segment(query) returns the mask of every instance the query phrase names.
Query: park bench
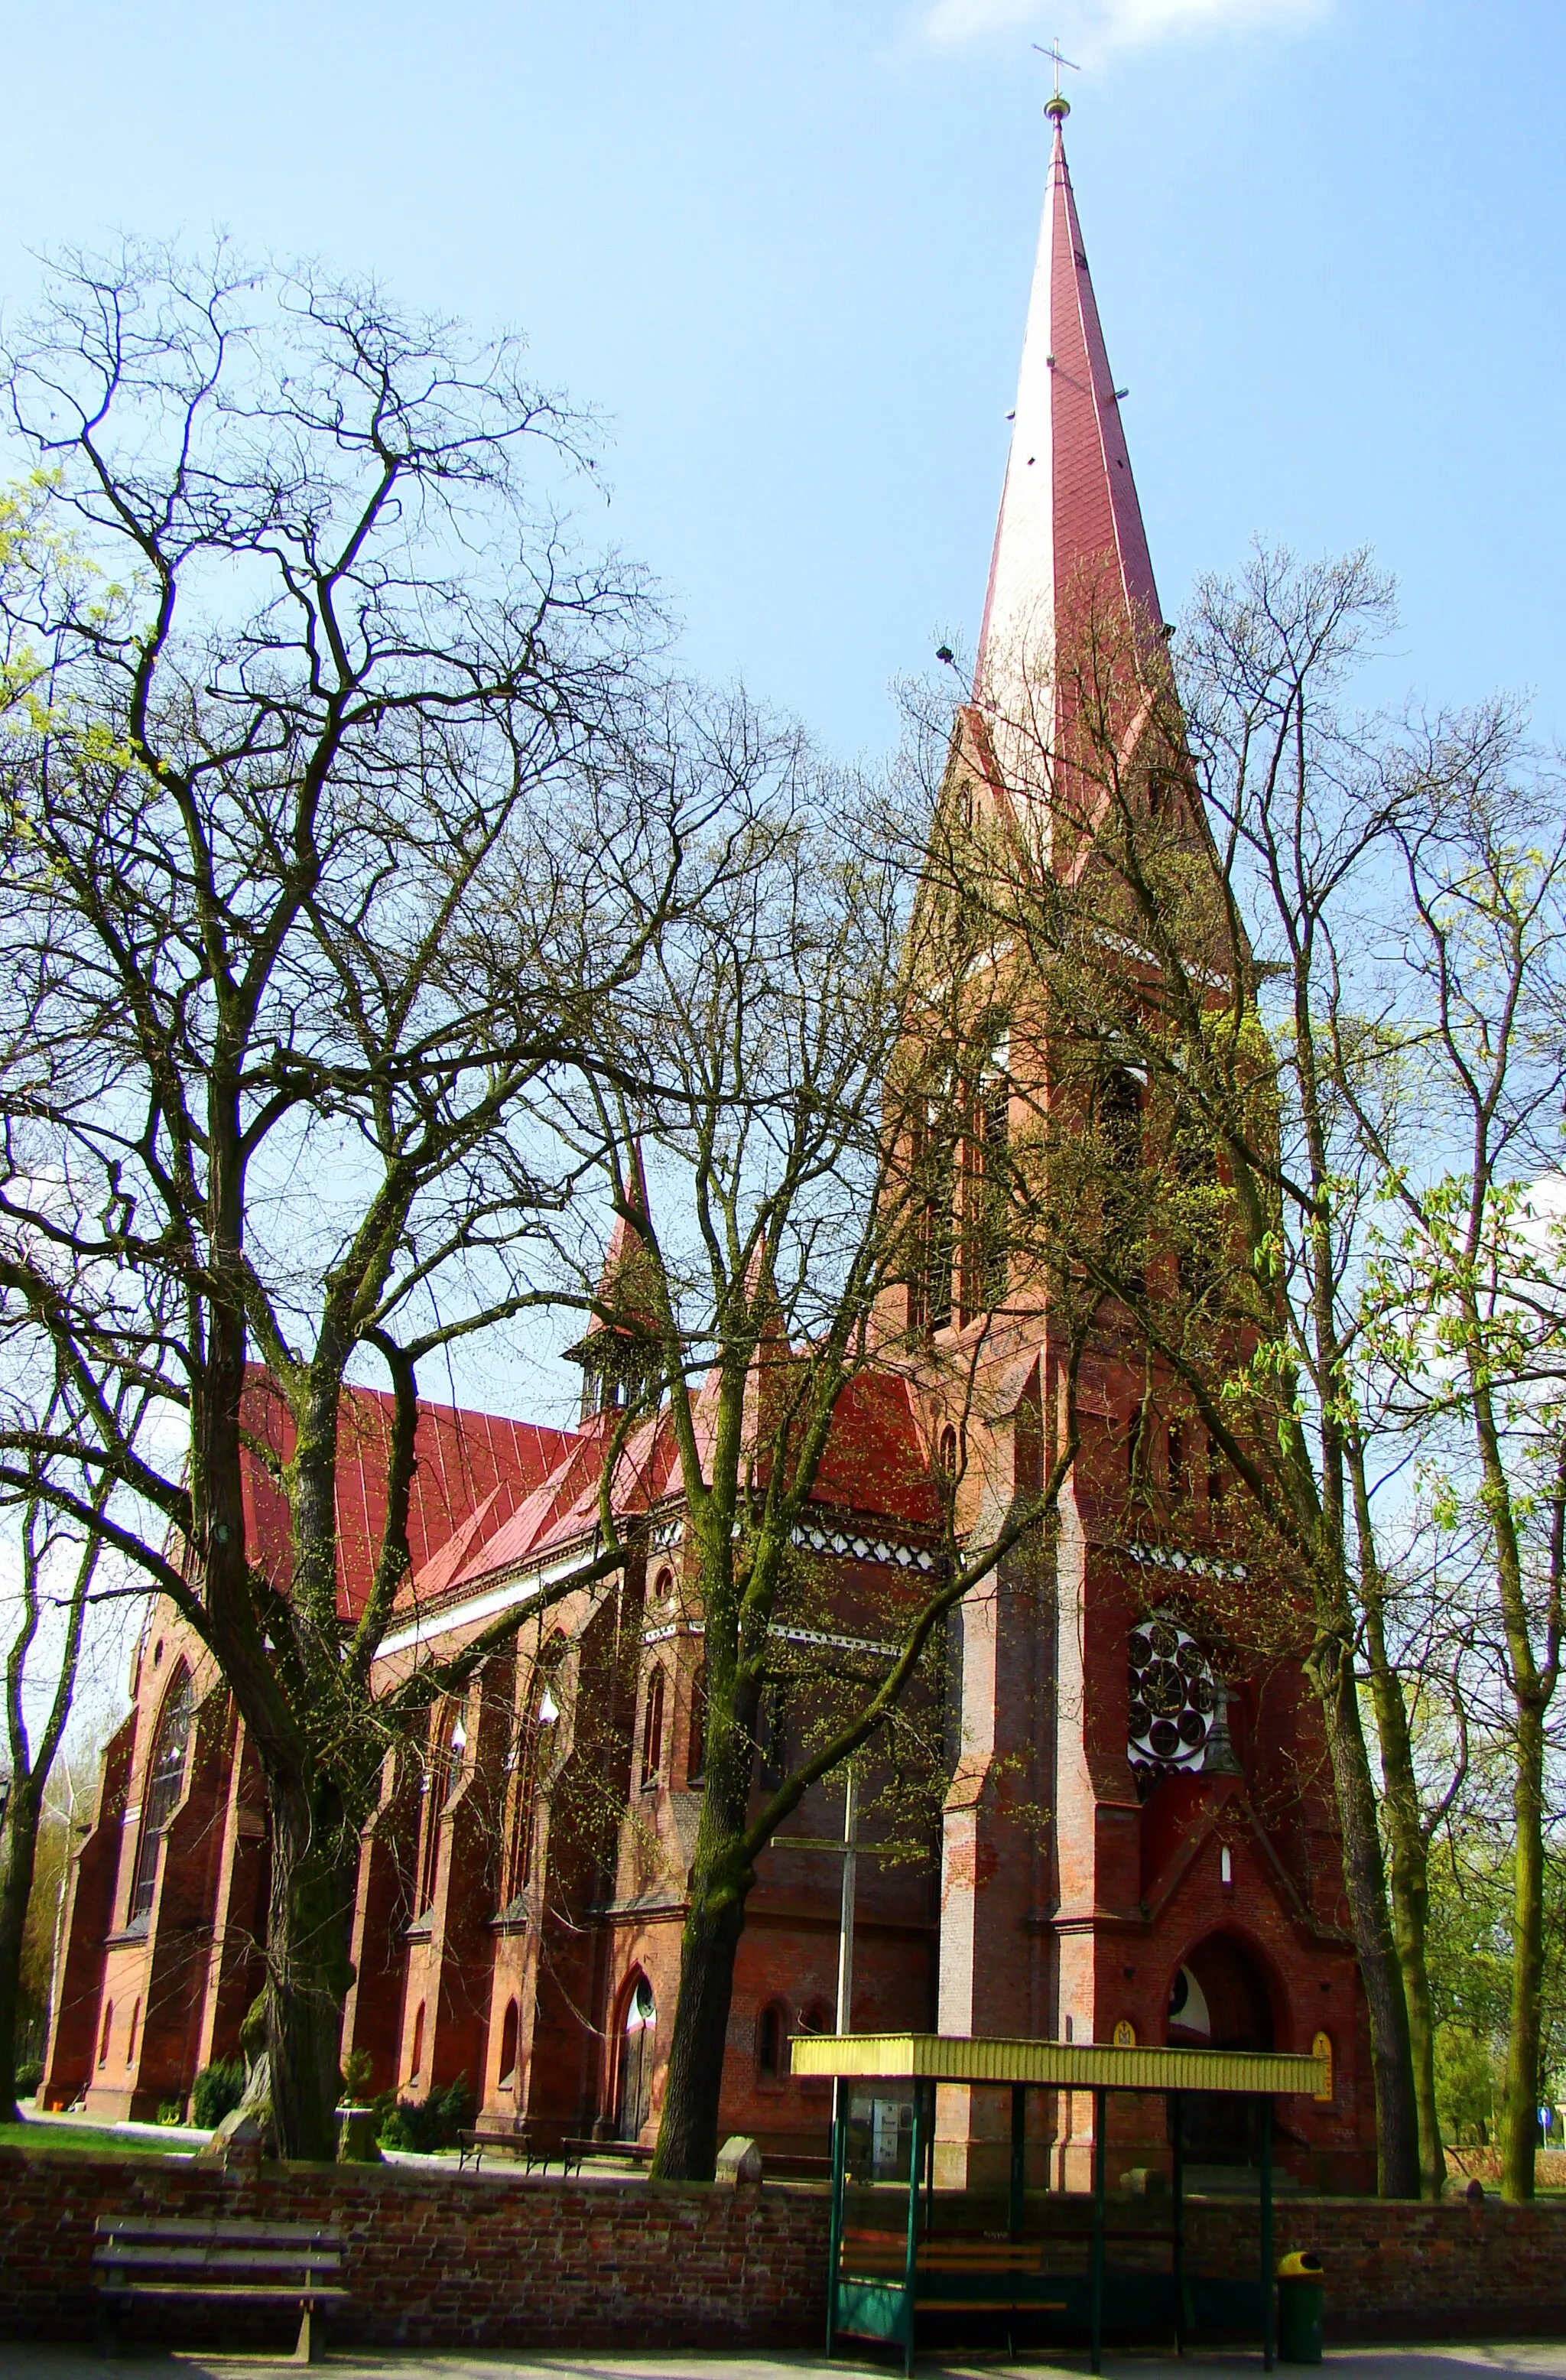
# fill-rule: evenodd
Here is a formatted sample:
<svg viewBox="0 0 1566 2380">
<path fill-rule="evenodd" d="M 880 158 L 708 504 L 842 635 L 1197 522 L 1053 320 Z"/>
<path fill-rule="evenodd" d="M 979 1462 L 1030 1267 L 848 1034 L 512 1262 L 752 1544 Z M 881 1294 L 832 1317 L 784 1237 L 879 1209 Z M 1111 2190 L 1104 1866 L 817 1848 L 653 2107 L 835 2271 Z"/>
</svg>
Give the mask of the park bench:
<svg viewBox="0 0 1566 2380">
<path fill-rule="evenodd" d="M 574 2167 L 579 2172 L 585 2162 L 628 2161 L 638 2167 L 649 2166 L 654 2153 L 653 2147 L 627 2141 L 583 2139 L 565 2139 L 562 2144 L 564 2168 L 567 2177 Z"/>
<path fill-rule="evenodd" d="M 1014 2314 L 1024 2311 L 1066 2313 L 1069 2305 L 1059 2273 L 1046 2274 L 1044 2242 L 960 2237 L 925 2240 L 917 2252 L 916 2284 L 921 2312 L 981 2312 Z M 841 2271 L 848 2290 L 856 2283 L 873 2288 L 904 2281 L 906 2244 L 903 2232 L 844 2230 L 841 2251 Z"/>
<path fill-rule="evenodd" d="M 527 2174 L 537 2167 L 546 2170 L 551 2151 L 533 2141 L 526 2119 L 516 2118 L 507 2121 L 495 2120 L 458 2131 L 459 2170 L 465 2169 L 470 2159 L 476 2170 L 480 2169 L 485 2151 L 503 2152 L 523 2159 Z"/>
<path fill-rule="evenodd" d="M 340 2282 L 344 2249 L 341 2234 L 322 2227 L 239 2219 L 152 2218 L 139 2216 L 99 2216 L 92 2261 L 101 2310 L 99 2343 L 105 2355 L 117 2350 L 117 2319 L 127 2306 L 147 2299 L 166 2303 L 205 2301 L 298 2306 L 301 2313 L 295 2360 L 315 2362 L 322 2347 L 321 2308 L 347 2302 L 350 2293 Z"/>
</svg>

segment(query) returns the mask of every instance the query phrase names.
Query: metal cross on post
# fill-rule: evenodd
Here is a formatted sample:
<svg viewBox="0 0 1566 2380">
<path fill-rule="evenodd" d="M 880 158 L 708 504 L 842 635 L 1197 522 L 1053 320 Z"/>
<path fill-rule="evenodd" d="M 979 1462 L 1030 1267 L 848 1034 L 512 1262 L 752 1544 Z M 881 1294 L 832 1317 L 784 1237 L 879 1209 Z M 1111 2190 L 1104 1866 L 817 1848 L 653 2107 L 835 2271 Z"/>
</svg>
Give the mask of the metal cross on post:
<svg viewBox="0 0 1566 2380">
<path fill-rule="evenodd" d="M 836 2031 L 840 2036 L 850 2033 L 851 2027 L 856 1857 L 856 1776 L 851 1767 L 846 1777 L 836 2018 Z"/>
<path fill-rule="evenodd" d="M 836 2004 L 836 2032 L 840 2036 L 852 2031 L 852 2012 L 856 1867 L 860 1855 L 872 1858 L 896 1856 L 900 1848 L 892 1842 L 860 1844 L 857 1832 L 857 1776 L 851 1767 L 846 1770 L 844 1831 L 841 1839 L 781 1834 L 773 1838 L 774 1848 L 783 1852 L 833 1854 L 842 1858 L 840 1937 Z"/>
<path fill-rule="evenodd" d="M 1064 100 L 1060 82 L 1060 72 L 1062 66 L 1074 71 L 1081 71 L 1080 67 L 1062 55 L 1057 35 L 1048 47 L 1036 43 L 1031 45 L 1037 53 L 1051 60 L 1054 71 L 1052 100 L 1048 103 L 1050 108 L 1059 108 L 1063 111 L 1069 108 L 1069 103 Z"/>
</svg>

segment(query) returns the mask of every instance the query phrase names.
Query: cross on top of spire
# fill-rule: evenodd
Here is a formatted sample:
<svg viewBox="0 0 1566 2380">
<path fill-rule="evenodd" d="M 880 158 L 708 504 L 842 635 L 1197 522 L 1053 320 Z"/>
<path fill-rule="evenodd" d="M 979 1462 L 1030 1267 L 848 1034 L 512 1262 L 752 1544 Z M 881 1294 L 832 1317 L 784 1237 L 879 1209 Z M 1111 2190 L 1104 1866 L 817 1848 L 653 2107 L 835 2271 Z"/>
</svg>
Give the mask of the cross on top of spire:
<svg viewBox="0 0 1566 2380">
<path fill-rule="evenodd" d="M 1035 51 L 1051 61 L 1054 72 L 1052 98 L 1046 103 L 1045 113 L 1052 116 L 1059 122 L 1070 112 L 1070 103 L 1064 98 L 1060 82 L 1060 72 L 1062 66 L 1074 71 L 1081 71 L 1080 67 L 1062 55 L 1057 33 L 1050 45 L 1032 44 Z"/>
</svg>

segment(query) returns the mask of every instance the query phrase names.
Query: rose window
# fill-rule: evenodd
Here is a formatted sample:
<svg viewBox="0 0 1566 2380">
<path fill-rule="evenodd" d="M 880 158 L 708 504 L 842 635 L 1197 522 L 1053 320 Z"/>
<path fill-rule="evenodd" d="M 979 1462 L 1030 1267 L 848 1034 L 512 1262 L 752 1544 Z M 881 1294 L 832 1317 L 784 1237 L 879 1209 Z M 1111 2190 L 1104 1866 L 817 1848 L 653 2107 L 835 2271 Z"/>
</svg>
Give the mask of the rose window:
<svg viewBox="0 0 1566 2380">
<path fill-rule="evenodd" d="M 1213 1668 L 1190 1632 L 1166 1611 L 1150 1616 L 1133 1630 L 1129 1639 L 1129 1758 L 1140 1779 L 1149 1785 L 1159 1772 L 1202 1769 L 1219 1713 L 1220 1688 Z"/>
</svg>

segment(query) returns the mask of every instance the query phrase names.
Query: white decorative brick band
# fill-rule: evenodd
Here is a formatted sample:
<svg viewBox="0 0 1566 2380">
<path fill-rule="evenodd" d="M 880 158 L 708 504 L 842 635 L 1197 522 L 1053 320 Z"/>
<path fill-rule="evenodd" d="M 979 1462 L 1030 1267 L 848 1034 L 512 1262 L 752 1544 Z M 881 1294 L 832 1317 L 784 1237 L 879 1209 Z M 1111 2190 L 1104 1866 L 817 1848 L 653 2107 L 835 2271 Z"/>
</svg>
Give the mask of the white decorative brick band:
<svg viewBox="0 0 1566 2380">
<path fill-rule="evenodd" d="M 1169 1548 L 1137 1543 L 1127 1543 L 1120 1548 L 1136 1565 L 1244 1584 L 1249 1573 L 1244 1564 Z"/>
<path fill-rule="evenodd" d="M 932 1549 L 890 1540 L 876 1540 L 838 1531 L 800 1524 L 793 1530 L 791 1542 L 803 1549 L 930 1573 L 938 1568 L 939 1557 Z"/>
</svg>

